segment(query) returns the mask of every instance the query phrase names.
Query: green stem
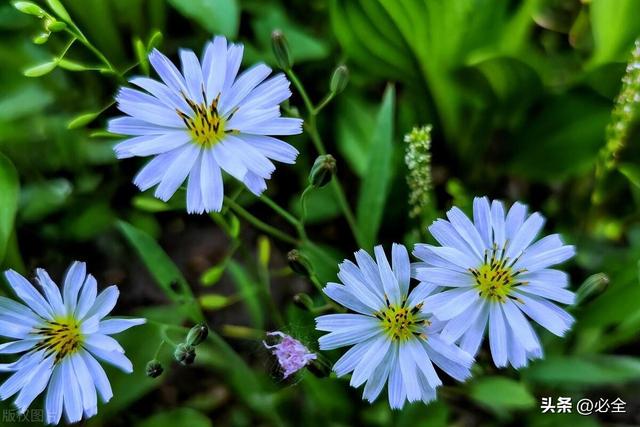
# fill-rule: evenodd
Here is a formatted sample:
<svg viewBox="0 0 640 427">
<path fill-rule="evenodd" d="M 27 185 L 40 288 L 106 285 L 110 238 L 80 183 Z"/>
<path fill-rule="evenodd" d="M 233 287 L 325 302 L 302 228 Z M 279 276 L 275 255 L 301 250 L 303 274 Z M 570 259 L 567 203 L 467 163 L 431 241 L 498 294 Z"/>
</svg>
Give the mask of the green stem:
<svg viewBox="0 0 640 427">
<path fill-rule="evenodd" d="M 315 107 L 314 111 L 314 115 L 316 115 L 327 105 L 332 101 L 335 95 L 332 91 L 330 93 L 326 95 L 324 99 Z"/>
<path fill-rule="evenodd" d="M 301 209 L 301 214 L 300 223 L 304 226 L 307 214 L 306 199 L 307 196 L 314 187 L 310 185 L 305 188 L 305 189 L 301 195 L 300 199 Z"/>
<path fill-rule="evenodd" d="M 72 25 L 64 30 L 76 38 L 86 47 L 93 53 L 94 53 L 99 60 L 105 64 L 109 71 L 116 75 L 121 76 L 117 69 L 113 66 L 103 53 L 98 50 L 86 37 L 75 24 L 70 24 Z"/>
<path fill-rule="evenodd" d="M 300 225 L 300 221 L 271 199 L 267 196 L 263 194 L 259 198 L 259 200 L 266 204 L 273 210 L 281 216 L 288 222 L 296 228 Z"/>
<path fill-rule="evenodd" d="M 290 69 L 285 72 L 289 78 L 293 83 L 302 98 L 306 108 L 311 116 L 312 115 L 315 110 L 313 104 L 310 99 L 304 87 L 292 69 Z"/>
<path fill-rule="evenodd" d="M 270 225 L 265 223 L 254 216 L 229 197 L 225 196 L 225 202 L 234 212 L 257 228 L 270 235 L 280 240 L 293 245 L 297 245 L 299 244 L 298 240 L 291 236 Z"/>
</svg>

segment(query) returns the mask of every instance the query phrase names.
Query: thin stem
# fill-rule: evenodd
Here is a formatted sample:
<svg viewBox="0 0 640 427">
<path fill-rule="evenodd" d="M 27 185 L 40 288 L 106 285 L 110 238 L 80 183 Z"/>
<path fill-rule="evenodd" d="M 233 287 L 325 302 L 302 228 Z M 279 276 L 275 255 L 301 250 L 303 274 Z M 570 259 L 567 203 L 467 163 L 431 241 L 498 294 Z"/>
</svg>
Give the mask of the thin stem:
<svg viewBox="0 0 640 427">
<path fill-rule="evenodd" d="M 311 101 L 304 87 L 292 69 L 286 70 L 286 73 L 289 78 L 293 83 L 302 98 L 306 108 L 311 116 L 313 115 L 314 109 L 313 103 Z"/>
<path fill-rule="evenodd" d="M 158 346 L 153 358 L 157 360 L 160 352 L 162 348 L 165 343 L 164 339 L 163 338 Z"/>
<path fill-rule="evenodd" d="M 263 194 L 259 198 L 259 200 L 266 204 L 273 210 L 281 216 L 288 222 L 292 225 L 297 228 L 301 222 L 271 199 L 267 196 Z"/>
<path fill-rule="evenodd" d="M 70 34 L 76 38 L 86 47 L 99 58 L 111 72 L 119 76 L 121 76 L 117 69 L 113 66 L 103 53 L 98 50 L 86 37 L 75 24 L 72 24 L 71 27 L 66 27 L 65 30 Z"/>
<path fill-rule="evenodd" d="M 291 236 L 270 225 L 265 223 L 254 216 L 247 211 L 241 206 L 229 197 L 225 196 L 225 203 L 237 214 L 257 228 L 268 234 L 272 235 L 273 237 L 290 244 L 294 245 L 298 245 L 298 240 Z"/>
<path fill-rule="evenodd" d="M 314 111 L 314 115 L 320 114 L 318 113 L 331 102 L 335 95 L 332 91 L 330 93 L 326 95 L 324 99 L 315 107 Z"/>
<path fill-rule="evenodd" d="M 300 222 L 304 227 L 304 223 L 306 219 L 307 214 L 306 199 L 307 196 L 314 187 L 310 185 L 305 188 L 305 189 L 301 195 L 300 199 L 301 209 L 301 215 Z"/>
</svg>

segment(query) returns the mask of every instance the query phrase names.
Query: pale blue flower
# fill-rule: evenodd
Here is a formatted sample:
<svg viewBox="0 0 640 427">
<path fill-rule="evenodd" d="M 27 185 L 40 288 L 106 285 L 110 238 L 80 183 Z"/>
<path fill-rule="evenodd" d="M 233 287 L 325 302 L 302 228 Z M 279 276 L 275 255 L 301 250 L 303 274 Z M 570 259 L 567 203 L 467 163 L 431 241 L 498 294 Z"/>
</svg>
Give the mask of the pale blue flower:
<svg viewBox="0 0 640 427">
<path fill-rule="evenodd" d="M 407 250 L 403 245 L 394 244 L 392 250 L 392 267 L 389 263 L 381 246 L 375 248 L 375 261 L 364 249 L 355 253 L 357 265 L 347 259 L 341 264 L 338 276 L 343 284 L 329 283 L 323 290 L 334 301 L 359 314 L 333 314 L 316 317 L 317 330 L 331 332 L 319 339 L 320 350 L 328 350 L 353 345 L 336 363 L 333 368 L 338 377 L 352 372 L 350 384 L 355 387 L 365 384 L 363 397 L 373 403 L 387 383 L 390 408 L 401 409 L 406 400 L 410 402 L 421 400 L 426 403 L 436 398 L 436 389 L 442 383 L 435 369 L 434 364 L 459 381 L 463 381 L 470 376 L 470 368 L 474 358 L 453 344 L 445 342 L 439 335 L 443 323 L 432 319 L 421 311 L 425 300 L 433 290 L 428 284 L 420 284 L 409 292 L 411 267 Z"/>
<path fill-rule="evenodd" d="M 558 234 L 552 234 L 533 243 L 546 221 L 538 212 L 528 215 L 526 205 L 516 202 L 506 215 L 502 202 L 494 201 L 490 204 L 486 197 L 473 199 L 473 222 L 456 206 L 447 213 L 449 221 L 438 219 L 428 229 L 442 247 L 425 244 L 416 245 L 414 255 L 424 262 L 413 265 L 414 277 L 425 285 L 441 291 L 425 299 L 425 309 L 446 324 L 441 337 L 448 342 L 458 342 L 463 350 L 476 355 L 488 324 L 490 347 L 495 366 L 502 367 L 510 364 L 516 368 L 527 366 L 529 360 L 543 357 L 543 351 L 537 335 L 526 316 L 556 335 L 563 336 L 570 328 L 575 319 L 552 301 L 567 304 L 574 304 L 574 293 L 568 290 L 569 278 L 566 273 L 549 267 L 567 260 L 575 254 L 574 246 L 565 245 Z"/>
<path fill-rule="evenodd" d="M 20 413 L 24 413 L 38 395 L 45 391 L 44 410 L 47 424 L 59 424 L 63 412 L 68 423 L 78 422 L 84 417 L 89 418 L 97 413 L 97 395 L 104 403 L 112 398 L 112 390 L 108 379 L 98 360 L 112 365 L 128 373 L 132 372 L 132 365 L 118 342 L 109 336 L 145 322 L 145 319 L 128 319 L 104 318 L 115 306 L 119 293 L 116 286 L 110 286 L 98 294 L 96 279 L 86 272 L 85 263 L 74 262 L 66 273 L 62 293 L 44 269 L 36 269 L 36 278 L 41 292 L 21 275 L 12 270 L 5 271 L 5 276 L 11 287 L 22 303 L 0 296 L 0 335 L 12 340 L 0 345 L 0 354 L 21 354 L 17 361 L 0 365 L 0 372 L 11 372 L 10 376 L 0 387 L 0 399 L 5 400 L 15 396 L 14 404 Z"/>
<path fill-rule="evenodd" d="M 155 49 L 149 56 L 149 61 L 162 81 L 144 77 L 135 77 L 129 81 L 144 91 L 123 87 L 117 96 L 118 107 L 126 116 L 110 120 L 108 128 L 110 132 L 133 136 L 114 147 L 118 158 L 155 156 L 135 177 L 134 183 L 143 191 L 157 185 L 154 196 L 167 202 L 187 178 L 187 211 L 191 213 L 220 211 L 223 200 L 223 185 L 221 169 L 242 182 L 253 194 L 260 195 L 266 188 L 266 182 L 275 170 L 272 160 L 293 164 L 299 152 L 290 145 L 269 135 L 292 135 L 302 133 L 301 119 L 281 117 L 279 104 L 291 97 L 289 82 L 282 73 L 267 79 L 272 70 L 264 64 L 258 64 L 238 75 L 243 53 L 243 45 L 228 43 L 224 37 L 219 36 L 207 44 L 201 62 L 192 50 L 180 50 L 181 73 L 167 57 Z"/>
</svg>

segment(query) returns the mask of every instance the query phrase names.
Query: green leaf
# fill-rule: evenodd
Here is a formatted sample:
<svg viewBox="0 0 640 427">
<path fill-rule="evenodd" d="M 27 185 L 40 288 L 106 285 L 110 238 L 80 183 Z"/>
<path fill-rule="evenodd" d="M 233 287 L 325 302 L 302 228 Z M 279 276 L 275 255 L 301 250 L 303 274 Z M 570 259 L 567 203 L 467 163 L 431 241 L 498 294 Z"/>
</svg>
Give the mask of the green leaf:
<svg viewBox="0 0 640 427">
<path fill-rule="evenodd" d="M 140 38 L 135 38 L 133 44 L 135 53 L 137 57 L 139 64 L 140 68 L 142 69 L 143 73 L 148 75 L 150 70 L 149 71 L 148 52 L 146 47 Z"/>
<path fill-rule="evenodd" d="M 49 61 L 44 63 L 34 66 L 24 70 L 23 74 L 28 77 L 39 77 L 47 74 L 53 70 L 57 67 L 58 63 L 57 61 Z"/>
<path fill-rule="evenodd" d="M 71 71 L 90 71 L 97 70 L 95 66 L 86 65 L 75 61 L 69 60 L 65 58 L 62 58 L 57 61 L 59 67 Z M 100 68 L 101 71 L 108 71 L 108 69 L 104 68 Z"/>
<path fill-rule="evenodd" d="M 551 356 L 543 360 L 533 363 L 524 373 L 528 381 L 544 384 L 555 385 L 559 387 L 582 386 L 600 386 L 621 384 L 640 380 L 640 358 L 612 355 L 595 355 L 593 356 Z"/>
<path fill-rule="evenodd" d="M 213 422 L 205 415 L 198 411 L 193 409 L 184 407 L 185 408 L 177 408 L 169 411 L 156 413 L 143 421 L 135 424 L 135 427 L 211 427 Z"/>
<path fill-rule="evenodd" d="M 393 86 L 387 86 L 376 121 L 366 174 L 361 183 L 360 194 L 357 209 L 357 222 L 360 232 L 362 241 L 365 249 L 371 249 L 375 244 L 381 224 L 393 174 L 393 131 L 395 92 Z"/>
<path fill-rule="evenodd" d="M 215 284 L 220 280 L 224 273 L 226 269 L 226 260 L 223 264 L 216 265 L 206 270 L 202 275 L 200 279 L 201 283 L 205 286 L 211 286 Z"/>
<path fill-rule="evenodd" d="M 146 47 L 147 52 L 151 51 L 152 49 L 156 48 L 161 44 L 163 39 L 163 33 L 157 30 L 153 32 L 153 33 L 150 37 Z"/>
<path fill-rule="evenodd" d="M 174 263 L 166 253 L 151 236 L 128 223 L 123 221 L 118 221 L 118 228 L 129 243 L 136 251 L 156 282 L 167 297 L 181 308 L 193 321 L 201 321 L 203 316 L 191 290 L 188 283 Z"/>
<path fill-rule="evenodd" d="M 249 274 L 244 267 L 233 260 L 229 260 L 227 268 L 230 275 L 236 286 L 241 297 L 249 312 L 254 327 L 260 329 L 263 327 L 264 321 L 264 316 L 263 305 L 259 297 L 260 294 L 259 289 L 260 284 L 253 278 Z"/>
<path fill-rule="evenodd" d="M 12 162 L 0 152 L 0 265 L 4 259 L 8 242 L 12 234 L 18 205 L 19 189 L 19 181 L 18 174 Z"/>
<path fill-rule="evenodd" d="M 234 299 L 224 295 L 216 294 L 207 294 L 199 297 L 199 302 L 203 309 L 212 311 L 220 309 L 225 307 L 234 302 Z"/>
<path fill-rule="evenodd" d="M 372 139 L 372 133 L 375 127 L 375 109 L 363 101 L 353 96 L 339 97 L 337 121 L 337 147 L 343 157 L 348 163 L 350 168 L 360 177 L 364 176 L 367 170 L 369 154 L 371 149 Z M 313 209 L 309 209 L 310 214 Z"/>
<path fill-rule="evenodd" d="M 640 22 L 637 18 L 640 14 L 640 3 L 636 0 L 616 0 L 614 8 L 609 0 L 592 0 L 590 4 L 590 12 L 592 31 L 595 48 L 590 65 L 595 66 L 609 62 L 625 61 L 634 41 L 640 32 Z"/>
<path fill-rule="evenodd" d="M 500 377 L 485 377 L 473 382 L 470 386 L 470 397 L 481 405 L 497 412 L 506 410 L 525 409 L 534 407 L 536 403 L 535 399 L 524 384 L 515 381 L 511 379 Z"/>
<path fill-rule="evenodd" d="M 71 130 L 72 129 L 80 128 L 85 126 L 91 122 L 101 114 L 99 110 L 98 112 L 90 112 L 81 114 L 72 119 L 67 125 L 67 128 Z"/>
<path fill-rule="evenodd" d="M 53 213 L 58 211 L 65 205 L 68 200 L 73 188 L 70 182 L 66 179 L 61 178 L 26 185 L 21 192 L 20 205 L 20 220 L 27 223 L 32 223 L 40 220 Z"/>
<path fill-rule="evenodd" d="M 169 0 L 170 4 L 183 15 L 194 20 L 211 33 L 214 34 L 222 34 L 230 38 L 236 38 L 239 27 L 240 8 L 237 0 Z"/>
<path fill-rule="evenodd" d="M 60 18 L 68 23 L 73 23 L 71 18 L 67 11 L 60 1 L 58 0 L 47 0 L 47 3 L 49 6 Z"/>
<path fill-rule="evenodd" d="M 618 170 L 636 187 L 640 188 L 640 167 L 637 165 L 629 163 L 625 163 L 618 165 Z"/>
</svg>

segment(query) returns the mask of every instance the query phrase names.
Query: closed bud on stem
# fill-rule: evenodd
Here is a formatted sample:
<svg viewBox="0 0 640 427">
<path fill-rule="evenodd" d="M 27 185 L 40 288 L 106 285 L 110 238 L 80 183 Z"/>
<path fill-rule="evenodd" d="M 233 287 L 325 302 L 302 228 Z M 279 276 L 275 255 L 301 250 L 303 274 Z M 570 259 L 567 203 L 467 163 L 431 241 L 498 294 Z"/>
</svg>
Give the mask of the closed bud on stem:
<svg viewBox="0 0 640 427">
<path fill-rule="evenodd" d="M 174 358 L 181 364 L 187 366 L 185 365 L 190 365 L 194 362 L 196 355 L 195 349 L 193 346 L 183 343 L 179 343 L 176 347 L 174 354 Z"/>
<path fill-rule="evenodd" d="M 292 68 L 293 63 L 288 43 L 282 31 L 280 30 L 274 30 L 271 35 L 273 52 L 277 62 L 278 66 L 282 69 L 286 71 Z"/>
<path fill-rule="evenodd" d="M 203 342 L 208 336 L 209 330 L 206 324 L 203 322 L 192 327 L 187 336 L 186 344 L 190 346 L 196 346 Z"/>
<path fill-rule="evenodd" d="M 593 299 L 602 293 L 607 287 L 609 283 L 609 277 L 603 273 L 597 273 L 587 278 L 579 288 L 576 293 L 575 305 L 581 305 Z"/>
<path fill-rule="evenodd" d="M 310 185 L 316 188 L 320 188 L 323 187 L 329 183 L 336 172 L 337 167 L 335 158 L 329 154 L 318 156 L 311 169 L 309 176 L 309 181 Z"/>
<path fill-rule="evenodd" d="M 46 43 L 48 41 L 50 34 L 49 32 L 42 32 L 33 37 L 32 42 L 39 45 Z"/>
<path fill-rule="evenodd" d="M 332 77 L 330 81 L 330 91 L 335 95 L 341 93 L 346 87 L 348 83 L 349 77 L 349 72 L 348 68 L 344 65 L 339 65 L 334 71 Z"/>
<path fill-rule="evenodd" d="M 46 13 L 41 7 L 34 3 L 26 1 L 17 1 L 13 2 L 13 6 L 19 11 L 23 13 L 36 16 L 40 18 L 45 17 Z"/>
<path fill-rule="evenodd" d="M 58 32 L 64 30 L 66 27 L 66 23 L 62 22 L 63 21 L 58 21 L 53 18 L 50 17 L 45 20 L 44 25 L 45 29 L 50 32 Z"/>
<path fill-rule="evenodd" d="M 298 250 L 295 249 L 288 252 L 287 256 L 288 264 L 292 271 L 302 276 L 306 277 L 310 277 L 313 270 L 310 262 L 307 257 L 300 253 Z"/>
<path fill-rule="evenodd" d="M 163 372 L 164 371 L 163 367 L 159 361 L 155 359 L 149 361 L 146 366 L 146 375 L 152 378 L 156 378 L 160 376 Z"/>
<path fill-rule="evenodd" d="M 313 301 L 309 295 L 303 293 L 299 293 L 294 296 L 293 299 L 294 304 L 303 310 L 312 311 L 314 307 Z"/>
</svg>

